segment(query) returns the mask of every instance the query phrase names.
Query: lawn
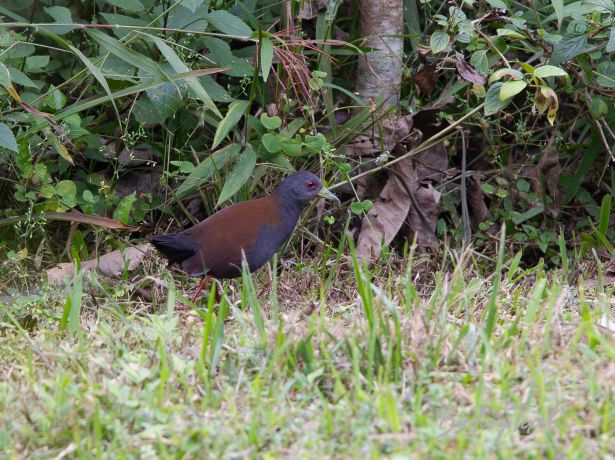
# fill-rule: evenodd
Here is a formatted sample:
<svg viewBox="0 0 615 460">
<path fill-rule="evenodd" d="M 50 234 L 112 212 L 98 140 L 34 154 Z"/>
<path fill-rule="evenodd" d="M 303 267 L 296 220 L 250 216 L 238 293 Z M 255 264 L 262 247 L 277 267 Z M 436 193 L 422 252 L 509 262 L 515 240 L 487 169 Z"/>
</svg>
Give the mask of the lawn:
<svg viewBox="0 0 615 460">
<path fill-rule="evenodd" d="M 186 311 L 174 311 L 175 305 L 183 305 L 198 282 L 170 271 L 152 257 L 139 270 L 114 281 L 92 273 L 76 278 L 66 287 L 47 285 L 29 294 L 2 296 L 0 346 L 0 448 L 6 458 L 567 458 L 609 458 L 615 455 L 614 429 L 615 333 L 611 287 L 602 285 L 598 266 L 596 286 L 584 288 L 581 269 L 564 257 L 566 268 L 520 267 L 519 259 L 504 255 L 485 272 L 483 258 L 469 250 L 461 255 L 409 255 L 362 268 L 346 255 L 314 258 L 284 257 L 279 271 L 266 267 L 250 278 L 224 283 L 225 292 L 219 305 L 206 295 Z"/>
</svg>

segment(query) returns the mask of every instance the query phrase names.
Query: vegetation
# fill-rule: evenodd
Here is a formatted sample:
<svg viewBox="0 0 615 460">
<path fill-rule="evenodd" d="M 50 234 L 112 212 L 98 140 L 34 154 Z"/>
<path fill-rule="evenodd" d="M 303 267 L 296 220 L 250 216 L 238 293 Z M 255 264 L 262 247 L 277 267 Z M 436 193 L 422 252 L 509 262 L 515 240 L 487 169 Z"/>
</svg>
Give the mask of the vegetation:
<svg viewBox="0 0 615 460">
<path fill-rule="evenodd" d="M 615 4 L 613 0 L 485 1 L 400 0 L 384 6 L 356 1 L 184 0 L 8 0 L 0 6 L 0 448 L 9 458 L 256 457 L 543 457 L 607 457 L 613 450 L 615 350 L 612 293 L 615 279 L 612 196 L 615 185 Z M 225 284 L 219 306 L 212 295 L 192 306 L 185 298 L 196 282 L 162 264 L 142 243 L 150 234 L 188 226 L 230 203 L 269 193 L 285 172 L 297 169 L 317 171 L 345 204 L 308 214 L 276 266 Z M 190 304 L 189 313 L 174 312 L 177 304 Z"/>
</svg>

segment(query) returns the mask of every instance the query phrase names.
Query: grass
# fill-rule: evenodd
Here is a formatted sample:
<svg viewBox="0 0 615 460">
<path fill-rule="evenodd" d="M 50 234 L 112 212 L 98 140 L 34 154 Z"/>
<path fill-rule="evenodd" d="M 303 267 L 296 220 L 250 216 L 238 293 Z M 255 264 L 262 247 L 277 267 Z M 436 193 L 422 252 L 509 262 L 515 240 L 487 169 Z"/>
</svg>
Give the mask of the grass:
<svg viewBox="0 0 615 460">
<path fill-rule="evenodd" d="M 522 272 L 516 259 L 503 256 L 494 273 L 479 274 L 471 252 L 445 261 L 434 274 L 426 270 L 426 256 L 404 258 L 369 271 L 344 258 L 332 259 L 327 270 L 318 258 L 283 270 L 279 280 L 275 270 L 262 270 L 256 277 L 226 284 L 221 305 L 202 299 L 196 310 L 181 314 L 172 310 L 176 302 L 185 302 L 184 289 L 175 288 L 168 274 L 147 278 L 142 274 L 111 283 L 92 274 L 76 280 L 68 290 L 47 286 L 33 296 L 4 299 L 0 340 L 0 449 L 7 458 L 486 458 L 603 458 L 615 455 L 615 396 L 615 331 L 600 325 L 613 316 L 612 292 L 600 287 L 590 292 L 564 283 L 560 270 L 545 271 L 542 265 Z M 132 295 L 137 285 L 153 294 L 152 304 Z M 256 292 L 272 278 L 269 296 Z M 188 291 L 196 281 L 179 279 Z M 168 281 L 168 290 L 160 288 L 160 280 Z"/>
</svg>

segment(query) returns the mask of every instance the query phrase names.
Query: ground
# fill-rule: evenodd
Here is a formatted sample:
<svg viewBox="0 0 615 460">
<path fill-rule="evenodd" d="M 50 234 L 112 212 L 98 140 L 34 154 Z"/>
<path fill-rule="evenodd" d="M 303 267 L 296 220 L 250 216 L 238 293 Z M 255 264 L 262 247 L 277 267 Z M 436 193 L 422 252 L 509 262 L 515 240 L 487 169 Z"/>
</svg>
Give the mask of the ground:
<svg viewBox="0 0 615 460">
<path fill-rule="evenodd" d="M 3 298 L 0 340 L 0 449 L 9 458 L 545 458 L 606 458 L 615 456 L 615 424 L 615 338 L 611 289 L 600 286 L 584 289 L 581 280 L 569 286 L 562 271 L 538 266 L 524 271 L 508 258 L 493 272 L 480 274 L 472 253 L 443 262 L 431 272 L 424 256 L 391 259 L 375 268 L 362 269 L 344 256 L 323 265 L 323 257 L 297 263 L 285 260 L 279 278 L 267 267 L 252 278 L 225 283 L 226 294 L 218 307 L 204 295 L 193 310 L 174 311 L 175 305 L 184 305 L 198 282 L 154 262 L 141 273 L 132 273 L 117 281 L 90 274 L 66 288 L 46 286 L 30 296 Z"/>
</svg>

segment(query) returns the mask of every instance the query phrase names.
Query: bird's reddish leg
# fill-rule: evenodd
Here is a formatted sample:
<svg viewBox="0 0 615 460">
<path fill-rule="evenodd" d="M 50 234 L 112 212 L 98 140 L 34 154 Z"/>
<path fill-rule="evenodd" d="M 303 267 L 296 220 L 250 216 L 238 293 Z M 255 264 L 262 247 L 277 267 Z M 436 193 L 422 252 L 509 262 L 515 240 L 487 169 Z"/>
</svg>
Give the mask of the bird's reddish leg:
<svg viewBox="0 0 615 460">
<path fill-rule="evenodd" d="M 213 278 L 211 275 L 208 275 L 203 278 L 191 300 L 193 304 L 196 300 L 198 296 L 203 289 L 206 283 Z"/>
</svg>

